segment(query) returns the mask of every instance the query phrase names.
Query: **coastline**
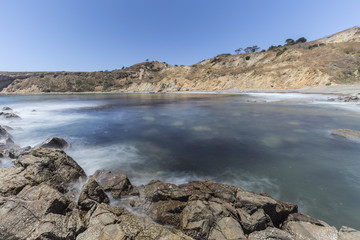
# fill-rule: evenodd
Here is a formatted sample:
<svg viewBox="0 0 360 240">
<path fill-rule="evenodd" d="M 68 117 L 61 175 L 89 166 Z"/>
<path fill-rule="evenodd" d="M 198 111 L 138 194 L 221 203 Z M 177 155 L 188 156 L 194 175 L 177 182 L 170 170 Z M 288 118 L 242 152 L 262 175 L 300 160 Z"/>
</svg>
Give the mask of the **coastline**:
<svg viewBox="0 0 360 240">
<path fill-rule="evenodd" d="M 339 95 L 343 96 L 348 95 L 354 96 L 355 95 L 360 95 L 360 84 L 356 84 L 348 85 L 343 84 L 341 85 L 318 87 L 308 87 L 296 89 L 240 89 L 218 90 L 206 90 L 184 91 L 173 91 L 175 92 L 167 91 L 162 92 L 142 91 L 137 92 L 133 91 L 118 91 L 106 92 L 102 91 L 84 92 L 46 92 L 12 93 L 6 93 L 0 92 L 0 96 L 23 95 L 88 95 L 107 94 L 111 95 L 115 94 L 231 94 L 254 93 L 291 93 L 314 94 L 320 94 Z"/>
</svg>

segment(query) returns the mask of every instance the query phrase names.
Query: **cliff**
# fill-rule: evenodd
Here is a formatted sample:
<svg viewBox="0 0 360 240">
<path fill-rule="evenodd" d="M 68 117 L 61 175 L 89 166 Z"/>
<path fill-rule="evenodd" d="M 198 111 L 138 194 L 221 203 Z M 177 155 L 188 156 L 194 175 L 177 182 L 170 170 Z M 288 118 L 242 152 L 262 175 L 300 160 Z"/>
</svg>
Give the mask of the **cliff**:
<svg viewBox="0 0 360 240">
<path fill-rule="evenodd" d="M 354 27 L 331 36 L 310 42 L 278 47 L 265 51 L 232 55 L 228 54 L 222 54 L 190 66 L 174 66 L 160 62 L 143 62 L 121 70 L 90 72 L 53 72 L 31 73 L 14 73 L 6 72 L 0 73 L 0 87 L 1 93 L 29 93 L 52 92 L 141 92 L 215 90 L 242 89 L 294 89 L 298 88 L 360 83 L 360 27 Z"/>
</svg>

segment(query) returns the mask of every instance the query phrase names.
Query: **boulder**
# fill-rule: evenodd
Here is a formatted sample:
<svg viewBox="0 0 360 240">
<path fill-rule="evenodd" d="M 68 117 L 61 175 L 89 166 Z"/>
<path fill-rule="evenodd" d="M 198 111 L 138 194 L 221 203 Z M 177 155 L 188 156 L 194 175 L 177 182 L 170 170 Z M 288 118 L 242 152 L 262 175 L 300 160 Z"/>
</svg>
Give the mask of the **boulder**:
<svg viewBox="0 0 360 240">
<path fill-rule="evenodd" d="M 248 240 L 276 240 L 274 239 L 283 240 L 294 240 L 296 239 L 289 234 L 289 233 L 277 228 L 271 227 L 269 227 L 264 230 L 260 231 L 256 231 L 250 234 L 249 233 Z"/>
<path fill-rule="evenodd" d="M 93 176 L 90 176 L 85 184 L 82 189 L 79 197 L 78 202 L 79 205 L 82 210 L 90 210 L 95 204 L 100 203 L 109 203 L 110 201 L 104 190 L 99 184 Z"/>
<path fill-rule="evenodd" d="M 111 191 L 111 195 L 115 198 L 120 198 L 122 194 L 125 194 L 129 192 L 133 187 L 130 181 L 126 175 L 113 173 L 111 171 L 107 170 L 97 170 L 94 175 L 94 176 L 99 183 L 104 189 L 106 191 Z"/>
<path fill-rule="evenodd" d="M 0 117 L 2 117 L 8 119 L 20 119 L 22 118 L 18 115 L 14 113 L 4 112 L 0 112 Z"/>
<path fill-rule="evenodd" d="M 338 233 L 335 227 L 330 226 L 324 222 L 313 218 L 304 214 L 297 214 L 295 215 L 290 215 L 287 219 L 282 226 L 283 230 L 291 234 L 295 239 L 304 240 L 308 239 L 319 240 L 338 240 Z"/>
<path fill-rule="evenodd" d="M 4 111 L 11 111 L 13 110 L 9 107 L 5 106 L 1 109 Z"/>
<path fill-rule="evenodd" d="M 360 131 L 349 129 L 336 129 L 331 132 L 332 135 L 342 137 L 354 142 L 360 143 Z"/>
<path fill-rule="evenodd" d="M 268 227 L 279 226 L 284 222 L 290 213 L 297 212 L 297 206 L 293 204 L 278 201 L 268 196 L 255 194 L 236 187 L 216 183 L 210 180 L 194 181 L 179 186 L 154 180 L 144 186 L 134 187 L 128 194 L 133 197 L 130 206 L 139 211 L 149 215 L 154 220 L 166 225 L 170 225 L 179 228 L 187 235 L 195 239 L 213 239 L 222 236 L 225 240 L 229 237 L 227 228 L 224 228 L 224 222 L 228 222 L 238 233 L 242 232 L 240 239 L 246 234 L 256 231 L 262 230 Z"/>
<path fill-rule="evenodd" d="M 86 175 L 83 169 L 69 156 L 61 150 L 55 149 L 45 149 L 39 148 L 20 156 L 20 158 L 14 162 L 15 166 L 7 168 L 0 168 L 0 195 L 6 196 L 15 195 L 28 185 L 33 186 L 45 183 L 53 187 L 61 192 L 67 192 L 67 189 L 73 182 L 85 177 Z"/>
<path fill-rule="evenodd" d="M 360 238 L 360 231 L 358 231 L 352 228 L 344 226 L 343 225 L 338 233 L 338 240 L 359 240 Z"/>
<path fill-rule="evenodd" d="M 37 148 L 49 148 L 64 149 L 69 147 L 69 145 L 64 139 L 56 137 L 51 137 L 49 138 L 40 144 L 34 147 Z"/>
<path fill-rule="evenodd" d="M 135 240 L 156 239 L 192 240 L 193 239 L 180 232 L 173 229 L 166 228 L 166 227 L 155 222 L 147 216 L 143 215 L 136 215 L 122 208 L 111 206 L 103 203 L 94 205 L 87 213 L 84 218 L 86 224 L 87 230 L 77 236 L 76 240 L 121 239 L 133 239 Z"/>
<path fill-rule="evenodd" d="M 41 184 L 22 191 L 19 196 L 3 197 L 0 196 L 0 203 L 1 207 L 0 214 L 0 239 L 74 239 L 81 232 L 85 230 L 79 215 L 79 211 L 75 208 L 75 204 L 73 203 L 62 194 L 55 189 L 45 184 Z"/>
</svg>

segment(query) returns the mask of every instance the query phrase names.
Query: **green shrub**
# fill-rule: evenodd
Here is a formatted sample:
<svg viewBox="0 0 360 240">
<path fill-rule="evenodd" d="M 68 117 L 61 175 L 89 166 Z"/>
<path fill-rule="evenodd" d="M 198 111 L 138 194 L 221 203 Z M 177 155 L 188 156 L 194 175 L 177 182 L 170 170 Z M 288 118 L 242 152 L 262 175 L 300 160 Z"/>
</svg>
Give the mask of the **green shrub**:
<svg viewBox="0 0 360 240">
<path fill-rule="evenodd" d="M 319 47 L 319 45 L 317 44 L 312 44 L 314 45 L 310 45 L 309 44 L 308 49 L 316 48 L 314 47 Z"/>
<path fill-rule="evenodd" d="M 250 60 L 250 56 L 246 56 L 245 58 L 246 60 Z"/>
<path fill-rule="evenodd" d="M 276 57 L 277 57 L 283 54 L 287 49 L 286 46 L 285 48 L 278 52 L 277 51 Z"/>
</svg>

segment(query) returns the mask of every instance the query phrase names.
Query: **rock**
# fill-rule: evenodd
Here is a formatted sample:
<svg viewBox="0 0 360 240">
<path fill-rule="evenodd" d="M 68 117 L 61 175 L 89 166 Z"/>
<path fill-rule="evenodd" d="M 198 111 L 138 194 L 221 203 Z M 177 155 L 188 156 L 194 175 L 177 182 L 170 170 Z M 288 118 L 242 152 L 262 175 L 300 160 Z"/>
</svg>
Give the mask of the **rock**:
<svg viewBox="0 0 360 240">
<path fill-rule="evenodd" d="M 49 138 L 40 144 L 34 147 L 37 148 L 51 148 L 64 149 L 69 147 L 69 145 L 64 139 L 56 137 L 53 137 Z"/>
<path fill-rule="evenodd" d="M 324 222 L 310 217 L 306 215 L 302 214 L 303 215 L 293 215 L 289 216 L 288 220 L 283 224 L 282 229 L 291 234 L 295 239 L 304 240 L 310 239 L 319 240 L 337 240 L 338 233 L 335 227 L 330 226 Z"/>
<path fill-rule="evenodd" d="M 133 187 L 130 181 L 126 175 L 122 174 L 117 174 L 107 170 L 97 170 L 94 175 L 94 176 L 99 183 L 104 189 L 106 191 L 111 191 L 111 195 L 115 198 L 120 198 L 120 197 L 122 193 L 124 194 L 130 191 Z"/>
<path fill-rule="evenodd" d="M 338 240 L 359 240 L 360 238 L 360 231 L 358 231 L 349 227 L 344 226 L 343 225 L 338 233 Z"/>
<path fill-rule="evenodd" d="M 275 227 L 279 227 L 287 218 L 289 214 L 297 212 L 297 205 L 276 200 L 267 195 L 260 195 L 250 192 L 244 190 L 239 188 L 236 194 L 236 198 L 237 200 L 235 204 L 236 208 L 240 208 L 244 210 L 251 215 L 259 209 L 263 209 L 266 215 L 268 215 Z"/>
<path fill-rule="evenodd" d="M 9 107 L 5 106 L 1 109 L 4 111 L 11 111 L 13 110 Z"/>
<path fill-rule="evenodd" d="M 135 215 L 122 208 L 110 206 L 103 203 L 92 206 L 94 207 L 86 213 L 85 219 L 87 230 L 79 235 L 76 239 L 79 240 L 118 239 L 132 239 L 136 240 L 145 239 L 166 239 L 183 240 L 187 239 L 190 240 L 191 238 L 179 232 L 173 231 L 155 222 L 145 215 Z"/>
<path fill-rule="evenodd" d="M 271 227 L 269 227 L 264 230 L 260 231 L 256 231 L 250 234 L 249 233 L 248 240 L 295 240 L 295 238 L 293 237 L 288 233 L 284 231 L 277 228 Z"/>
<path fill-rule="evenodd" d="M 331 132 L 332 135 L 343 137 L 351 141 L 357 142 L 360 143 L 360 131 L 348 129 L 336 129 Z"/>
<path fill-rule="evenodd" d="M 39 148 L 20 156 L 20 158 L 14 162 L 15 166 L 7 168 L 0 168 L 0 195 L 6 196 L 15 195 L 28 185 L 33 186 L 45 183 L 53 187 L 61 192 L 66 192 L 71 183 L 85 177 L 86 175 L 82 168 L 69 156 L 61 150 L 55 149 L 45 149 Z"/>
<path fill-rule="evenodd" d="M 154 220 L 166 225 L 170 225 L 179 228 L 187 235 L 195 239 L 207 239 L 211 236 L 213 238 L 221 236 L 226 237 L 226 235 L 221 227 L 222 219 L 232 218 L 232 221 L 238 222 L 232 226 L 238 226 L 242 232 L 248 234 L 254 231 L 262 230 L 268 227 L 279 226 L 285 221 L 290 213 L 297 212 L 297 206 L 293 204 L 278 201 L 268 196 L 255 194 L 236 187 L 216 183 L 210 180 L 203 180 L 201 181 L 195 181 L 177 186 L 173 184 L 163 183 L 159 181 L 152 181 L 148 184 L 144 186 L 134 187 L 129 193 L 132 198 L 130 206 L 141 212 L 147 214 Z"/>
<path fill-rule="evenodd" d="M 210 240 L 229 239 L 233 240 L 234 239 L 247 239 L 239 223 L 234 219 L 230 217 L 225 217 L 221 219 L 221 220 L 217 222 L 211 231 L 208 239 Z"/>
<path fill-rule="evenodd" d="M 79 198 L 78 203 L 81 209 L 86 210 L 90 210 L 95 204 L 100 203 L 109 203 L 110 201 L 104 190 L 99 184 L 93 176 L 90 176 L 85 184 L 82 189 Z"/>
<path fill-rule="evenodd" d="M 2 117 L 8 119 L 20 119 L 22 118 L 18 115 L 14 113 L 2 112 L 0 112 L 0 117 Z"/>
<path fill-rule="evenodd" d="M 270 218 L 267 214 L 265 214 L 264 210 L 260 208 L 260 209 L 256 210 L 254 213 L 250 214 L 244 210 L 240 208 L 237 211 L 240 217 L 241 224 L 243 229 L 245 233 L 249 233 L 266 229 L 269 226 L 273 226 L 273 224 Z"/>
<path fill-rule="evenodd" d="M 74 239 L 80 232 L 84 231 L 84 227 L 81 221 L 78 210 L 74 208 L 75 204 L 73 203 L 58 191 L 45 184 L 29 188 L 26 190 L 22 191 L 21 196 L 3 197 L 0 196 L 0 203 L 1 207 L 0 214 L 0 239 Z"/>
</svg>

